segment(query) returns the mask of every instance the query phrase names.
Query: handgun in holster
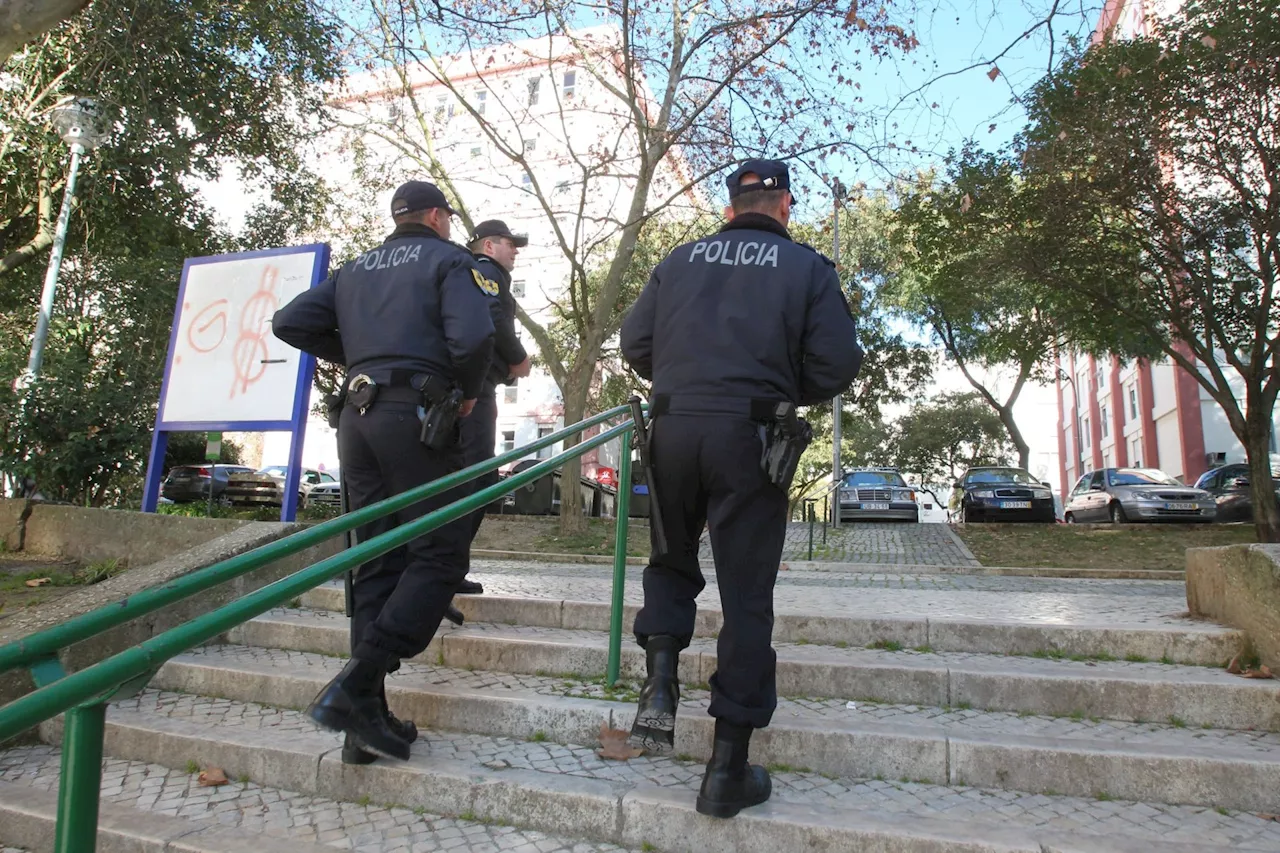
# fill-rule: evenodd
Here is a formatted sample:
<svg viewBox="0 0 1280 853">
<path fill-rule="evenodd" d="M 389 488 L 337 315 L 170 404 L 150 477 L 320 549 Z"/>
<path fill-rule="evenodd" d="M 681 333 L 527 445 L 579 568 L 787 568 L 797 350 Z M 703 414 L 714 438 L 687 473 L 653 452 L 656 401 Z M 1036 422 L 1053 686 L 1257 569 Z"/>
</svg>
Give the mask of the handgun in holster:
<svg viewBox="0 0 1280 853">
<path fill-rule="evenodd" d="M 789 402 L 778 403 L 772 418 L 764 424 L 764 448 L 761 461 L 762 469 L 771 482 L 785 493 L 788 492 L 795 475 L 802 454 L 812 441 L 813 433 L 810 424 L 797 416 L 795 405 Z"/>
<path fill-rule="evenodd" d="M 325 411 L 326 421 L 331 428 L 336 430 L 339 425 L 341 412 L 346 403 L 346 397 L 345 388 L 340 388 L 338 392 L 325 395 L 322 402 Z"/>
<path fill-rule="evenodd" d="M 423 402 L 418 414 L 421 421 L 420 441 L 424 446 L 437 451 L 446 451 L 457 447 L 460 442 L 460 410 L 464 398 L 462 389 L 435 376 L 424 374 L 415 374 L 411 379 L 411 386 L 422 394 Z"/>
</svg>

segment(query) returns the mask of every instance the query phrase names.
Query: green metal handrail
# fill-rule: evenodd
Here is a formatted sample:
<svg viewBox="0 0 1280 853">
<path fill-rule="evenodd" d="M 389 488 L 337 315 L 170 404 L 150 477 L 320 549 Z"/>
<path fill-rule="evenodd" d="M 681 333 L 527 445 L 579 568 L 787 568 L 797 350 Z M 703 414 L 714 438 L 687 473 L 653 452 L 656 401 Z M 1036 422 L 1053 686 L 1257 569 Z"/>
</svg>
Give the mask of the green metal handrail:
<svg viewBox="0 0 1280 853">
<path fill-rule="evenodd" d="M 469 467 L 432 482 L 331 520 L 156 587 L 141 591 L 120 602 L 81 615 L 12 643 L 0 647 L 0 673 L 22 666 L 30 666 L 38 687 L 51 683 L 64 675 L 54 656 L 61 649 L 260 568 L 460 485 L 586 429 L 629 414 L 628 406 L 619 406 L 492 459 Z"/>
<path fill-rule="evenodd" d="M 0 670 L 25 665 L 49 680 L 30 693 L 0 709 L 0 743 L 66 711 L 54 853 L 93 853 L 96 841 L 106 702 L 143 688 L 165 661 L 358 566 L 483 507 L 502 496 L 551 473 L 566 462 L 617 437 L 624 438 L 635 428 L 629 420 L 504 480 L 332 556 L 74 674 L 63 675 L 52 656 L 63 647 L 303 549 L 325 539 L 459 485 L 569 435 L 629 413 L 625 405 L 593 417 L 510 453 L 244 554 L 128 600 L 0 648 Z M 621 631 L 630 494 L 631 452 L 625 447 L 620 460 L 607 682 L 616 683 L 620 667 Z"/>
</svg>

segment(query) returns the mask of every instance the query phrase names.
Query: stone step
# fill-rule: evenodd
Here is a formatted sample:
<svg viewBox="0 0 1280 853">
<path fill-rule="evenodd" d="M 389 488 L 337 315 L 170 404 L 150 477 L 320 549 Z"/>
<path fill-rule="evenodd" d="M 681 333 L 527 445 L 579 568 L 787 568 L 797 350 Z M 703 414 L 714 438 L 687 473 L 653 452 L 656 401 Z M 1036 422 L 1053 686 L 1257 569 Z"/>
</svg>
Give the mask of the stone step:
<svg viewBox="0 0 1280 853">
<path fill-rule="evenodd" d="M 905 648 L 928 647 L 941 652 L 1029 655 L 1048 652 L 1062 655 L 1136 657 L 1199 666 L 1221 666 L 1247 647 L 1243 632 L 1181 618 L 1165 620 L 1173 624 L 1107 622 L 1062 624 L 964 618 L 832 616 L 814 615 L 813 611 L 795 612 L 780 603 L 775 621 L 774 642 L 804 642 L 831 645 L 841 642 L 860 647 L 879 642 L 899 644 Z M 609 629 L 610 605 L 604 602 L 487 594 L 455 597 L 455 603 L 468 620 L 540 627 L 601 631 Z M 344 604 L 342 587 L 327 584 L 303 595 L 299 602 L 306 608 L 342 612 Z M 713 607 L 699 607 L 694 636 L 713 637 L 722 626 L 722 611 Z M 629 630 L 638 608 L 634 603 L 625 606 L 623 625 Z"/>
<path fill-rule="evenodd" d="M 850 710 L 844 700 L 781 699 L 772 725 L 758 735 L 752 751 L 761 761 L 843 776 L 926 779 L 991 788 L 1090 796 L 1104 786 L 1109 795 L 1131 799 L 1280 812 L 1280 734 L 1180 728 L 1169 724 L 1122 724 L 952 709 L 860 703 Z M 464 671 L 409 662 L 386 683 L 395 713 L 429 728 L 566 743 L 592 742 L 602 725 L 627 730 L 634 716 L 634 687 L 624 691 L 625 703 L 599 685 L 560 678 Z M 152 683 L 155 688 L 303 710 L 344 662 L 331 657 L 237 646 L 211 646 L 169 661 Z M 706 712 L 710 697 L 704 689 L 684 691 L 675 751 L 701 761 L 709 757 L 714 724 Z"/>
<path fill-rule="evenodd" d="M 870 649 L 778 642 L 777 679 L 780 694 L 933 706 L 966 706 L 984 710 L 1023 712 L 1061 716 L 1077 715 L 1129 721 L 1178 721 L 1189 726 L 1280 731 L 1280 681 L 1241 679 L 1220 669 L 1123 661 L 1081 661 L 927 651 Z M 592 678 L 605 675 L 608 637 L 602 632 L 470 622 L 460 628 L 444 627 L 419 660 L 460 669 L 477 669 L 526 674 L 550 673 Z M 228 633 L 231 643 L 345 656 L 349 647 L 349 621 L 333 611 L 279 610 L 270 612 Z M 697 638 L 682 655 L 681 674 L 686 683 L 707 683 L 716 667 L 715 641 Z M 644 653 L 624 636 L 622 673 L 631 679 L 644 676 Z"/>
<path fill-rule="evenodd" d="M 108 800 L 100 804 L 96 849 L 116 853 L 224 853 L 241 850 L 265 853 L 328 853 L 328 847 L 295 839 L 289 841 L 242 830 L 214 817 L 187 819 L 134 809 Z M 0 781 L 0 853 L 47 853 L 53 849 L 57 808 L 57 787 Z M 33 773 L 45 773 L 39 781 L 56 783 L 59 768 L 57 752 L 47 757 L 48 748 L 38 748 L 33 751 L 43 759 L 32 762 L 25 768 Z M 0 758 L 25 758 L 34 750 L 21 749 L 1 754 Z"/>
<path fill-rule="evenodd" d="M 522 853 L 612 853 L 620 848 L 608 843 L 591 843 L 503 825 L 441 816 L 398 804 L 339 801 L 238 780 L 215 788 L 200 787 L 194 773 L 139 761 L 108 759 L 105 763 L 98 850 L 145 853 L 230 853 L 244 851 L 271 853 L 331 853 L 334 847 L 381 853 L 400 851 L 450 851 L 454 853 L 493 853 L 507 850 Z M 13 750 L 0 759 L 0 776 L 20 776 L 19 782 L 0 782 L 0 845 L 11 838 L 21 839 L 31 853 L 51 851 L 61 752 L 48 746 Z M 26 853 L 22 851 L 0 849 L 0 853 Z"/>
<path fill-rule="evenodd" d="M 190 695 L 149 691 L 113 706 L 107 721 L 106 753 L 116 758 L 180 767 L 190 761 L 224 768 L 229 776 L 331 800 L 390 803 L 489 822 L 501 822 L 578 838 L 677 853 L 726 853 L 747 850 L 874 850 L 886 853 L 1135 853 L 1157 849 L 1171 853 L 1225 853 L 1229 851 L 1274 851 L 1280 843 L 1280 825 L 1254 815 L 1202 808 L 1117 801 L 1101 791 L 1094 799 L 1016 793 L 937 784 L 856 780 L 777 768 L 772 801 L 725 822 L 697 815 L 692 806 L 703 766 L 678 759 L 637 758 L 625 763 L 602 760 L 593 747 L 426 731 L 406 763 L 381 761 L 364 767 L 344 766 L 339 759 L 340 735 L 317 730 L 300 712 Z M 46 741 L 59 737 L 60 720 L 41 727 Z"/>
</svg>

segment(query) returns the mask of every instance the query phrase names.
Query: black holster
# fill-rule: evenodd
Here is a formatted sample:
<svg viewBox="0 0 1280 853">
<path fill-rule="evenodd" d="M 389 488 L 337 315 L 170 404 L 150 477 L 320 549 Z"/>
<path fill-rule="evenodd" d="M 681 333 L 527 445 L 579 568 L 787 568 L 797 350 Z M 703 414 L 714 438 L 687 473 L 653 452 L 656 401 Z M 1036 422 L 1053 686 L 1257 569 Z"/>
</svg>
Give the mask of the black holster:
<svg viewBox="0 0 1280 853">
<path fill-rule="evenodd" d="M 802 454 L 812 441 L 813 433 L 810 424 L 797 416 L 795 406 L 790 403 L 779 403 L 773 417 L 764 423 L 764 448 L 761 460 L 762 469 L 771 482 L 786 494 L 793 480 Z"/>
<path fill-rule="evenodd" d="M 326 421 L 331 428 L 336 430 L 339 425 L 340 417 L 342 410 L 346 403 L 346 398 L 345 389 L 340 388 L 338 393 L 325 394 L 322 403 L 325 411 Z"/>
<path fill-rule="evenodd" d="M 422 394 L 423 402 L 419 412 L 421 423 L 420 442 L 430 449 L 443 452 L 456 448 L 460 442 L 460 410 L 464 395 L 460 388 L 437 377 L 425 374 L 415 374 L 410 381 L 411 386 Z"/>
</svg>

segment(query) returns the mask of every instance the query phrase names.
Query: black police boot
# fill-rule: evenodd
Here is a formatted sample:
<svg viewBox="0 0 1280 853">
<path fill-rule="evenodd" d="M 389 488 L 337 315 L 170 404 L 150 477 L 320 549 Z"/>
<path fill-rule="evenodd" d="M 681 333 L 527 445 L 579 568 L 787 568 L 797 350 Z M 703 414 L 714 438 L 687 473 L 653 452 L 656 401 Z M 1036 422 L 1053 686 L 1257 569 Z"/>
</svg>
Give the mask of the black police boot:
<svg viewBox="0 0 1280 853">
<path fill-rule="evenodd" d="M 365 751 L 386 757 L 407 761 L 410 755 L 410 744 L 392 730 L 386 714 L 380 690 L 385 673 L 381 667 L 367 660 L 352 658 L 340 673 L 320 693 L 307 709 L 308 715 L 322 727 L 346 733 L 352 745 Z"/>
<path fill-rule="evenodd" d="M 681 645 L 677 638 L 666 635 L 655 635 L 648 638 L 646 643 L 647 663 L 647 678 L 641 689 L 637 712 L 628 741 L 629 745 L 655 755 L 668 755 L 674 750 L 674 737 L 675 719 L 679 701 L 678 658 Z"/>
<path fill-rule="evenodd" d="M 464 579 L 458 586 L 456 590 L 456 594 L 473 595 L 483 594 L 484 590 L 483 586 L 478 582 Z"/>
<path fill-rule="evenodd" d="M 696 802 L 696 810 L 701 814 L 721 818 L 731 818 L 743 809 L 763 803 L 771 796 L 771 780 L 765 768 L 759 765 L 748 765 L 748 751 L 752 730 L 749 726 L 733 725 L 717 718 L 713 749 Z"/>
<path fill-rule="evenodd" d="M 381 694 L 382 708 L 390 730 L 406 742 L 411 744 L 417 740 L 419 735 L 416 725 L 411 721 L 399 719 L 389 711 L 384 690 Z M 367 765 L 377 760 L 378 756 L 363 749 L 354 742 L 349 734 L 345 738 L 341 756 L 343 764 L 360 765 Z"/>
</svg>

